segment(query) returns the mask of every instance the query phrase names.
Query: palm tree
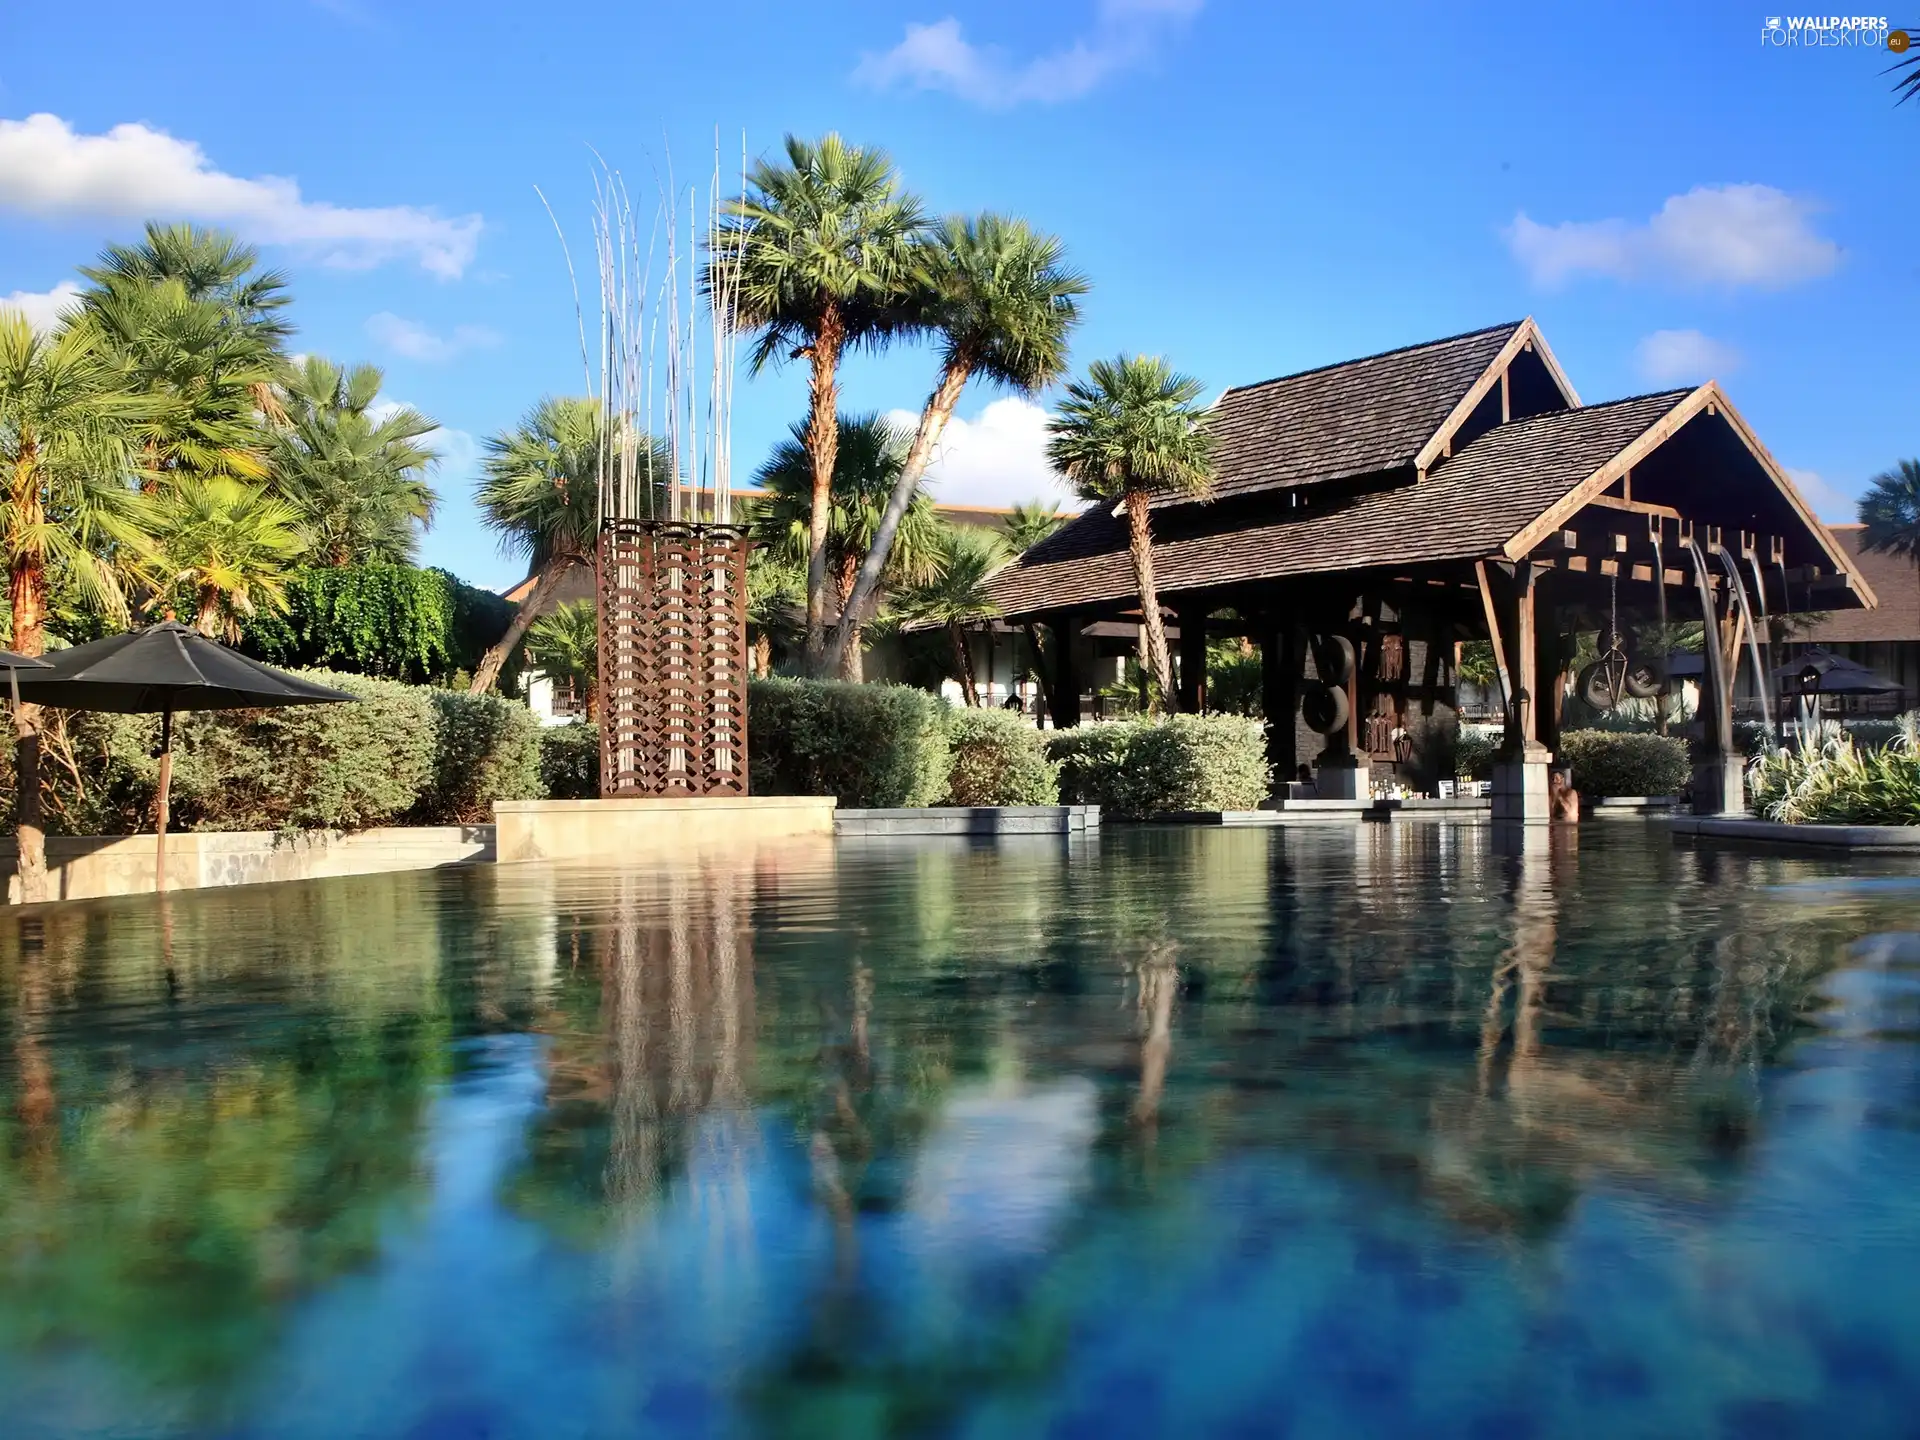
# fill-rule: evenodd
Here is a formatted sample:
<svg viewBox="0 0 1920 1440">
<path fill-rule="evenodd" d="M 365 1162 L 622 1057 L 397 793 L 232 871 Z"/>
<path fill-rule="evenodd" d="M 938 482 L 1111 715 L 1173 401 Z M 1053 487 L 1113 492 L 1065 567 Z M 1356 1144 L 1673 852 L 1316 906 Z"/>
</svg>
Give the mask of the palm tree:
<svg viewBox="0 0 1920 1440">
<path fill-rule="evenodd" d="M 968 381 L 976 376 L 1023 393 L 1033 393 L 1065 374 L 1069 335 L 1079 318 L 1077 299 L 1089 289 L 1085 278 L 1064 266 L 1064 248 L 1055 237 L 1036 232 L 1023 221 L 989 213 L 976 218 L 950 217 L 921 245 L 921 322 L 943 337 L 941 372 L 922 412 L 913 443 L 852 596 L 849 614 L 857 614 L 881 579 L 898 526 Z M 851 639 L 845 614 L 834 638 L 833 664 Z"/>
<path fill-rule="evenodd" d="M 258 270 L 259 252 L 223 231 L 199 229 L 190 224 L 147 223 L 143 240 L 135 245 L 109 245 L 96 265 L 79 270 L 93 285 L 84 297 L 89 308 L 97 308 L 106 298 L 168 282 L 178 282 L 189 300 L 214 303 L 233 324 L 277 354 L 294 329 L 280 312 L 292 301 L 283 272 Z"/>
<path fill-rule="evenodd" d="M 593 565 L 600 525 L 598 483 L 603 425 L 599 401 L 586 397 L 544 397 L 516 427 L 489 438 L 476 498 L 484 522 L 497 533 L 505 552 L 526 558 L 535 585 L 499 641 L 485 653 L 472 681 L 471 693 L 488 693 L 531 622 L 552 610 L 560 584 L 574 568 Z M 670 458 L 663 443 L 641 435 L 639 445 L 654 448 L 653 474 L 671 474 Z"/>
<path fill-rule="evenodd" d="M 849 347 L 881 345 L 911 320 L 905 307 L 922 220 L 919 200 L 903 191 L 886 152 L 849 145 L 834 133 L 815 143 L 787 135 L 784 163 L 759 162 L 748 178 L 747 193 L 731 205 L 708 264 L 708 290 L 735 296 L 735 324 L 759 335 L 750 359 L 755 374 L 770 361 L 806 357 L 809 362 L 809 410 L 803 434 L 810 475 L 806 651 L 809 667 L 820 669 L 825 652 L 828 522 L 837 440 L 838 366 Z"/>
<path fill-rule="evenodd" d="M 294 508 L 307 535 L 313 563 L 334 568 L 369 559 L 405 563 L 411 560 L 419 532 L 433 517 L 438 499 L 427 478 L 439 457 L 421 441 L 439 427 L 435 421 L 408 406 L 382 410 L 377 404 L 384 374 L 371 364 L 345 368 L 311 355 L 285 380 L 280 396 L 287 423 L 274 434 L 271 453 L 274 491 Z"/>
<path fill-rule="evenodd" d="M 596 606 L 590 599 L 563 604 L 530 624 L 525 635 L 529 659 L 542 674 L 584 702 L 586 719 L 591 724 L 597 717 L 597 650 L 598 632 Z"/>
<path fill-rule="evenodd" d="M 908 438 L 903 428 L 876 414 L 839 417 L 833 483 L 829 496 L 825 557 L 829 583 L 843 616 L 907 454 Z M 757 472 L 754 483 L 764 495 L 753 503 L 752 527 L 759 540 L 790 562 L 811 561 L 811 537 L 814 506 L 811 456 L 804 428 L 796 425 Z M 933 577 L 941 563 L 936 515 L 928 498 L 916 495 L 900 528 L 887 574 L 891 584 L 912 585 Z M 871 604 L 850 618 L 854 642 L 841 654 L 840 677 L 858 681 L 862 668 L 861 640 L 871 617 Z"/>
<path fill-rule="evenodd" d="M 1012 507 L 1003 522 L 1010 546 L 1016 554 L 1024 553 L 1057 531 L 1068 517 L 1058 512 L 1044 500 L 1038 499 Z"/>
<path fill-rule="evenodd" d="M 282 499 L 229 477 L 188 475 L 176 479 L 155 496 L 153 525 L 162 584 L 154 603 L 176 602 L 194 613 L 194 627 L 204 635 L 238 641 L 242 621 L 264 610 L 283 614 L 287 607 L 286 582 L 306 550 L 298 513 Z"/>
<path fill-rule="evenodd" d="M 117 619 L 127 614 L 121 576 L 147 553 L 141 500 L 132 485 L 153 402 L 123 388 L 123 377 L 92 322 L 66 326 L 55 335 L 37 336 L 20 313 L 0 309 L 0 462 L 8 481 L 0 507 L 0 553 L 8 572 L 12 649 L 31 656 L 42 652 L 50 589 L 56 578 Z M 46 898 L 44 834 L 41 824 L 39 754 L 41 706 L 16 706 L 18 799 L 16 809 L 22 899 L 34 901 Z"/>
<path fill-rule="evenodd" d="M 1862 544 L 1864 549 L 1906 558 L 1916 566 L 1916 577 L 1920 580 L 1920 460 L 1906 459 L 1874 478 L 1869 491 L 1859 504 L 1859 519 L 1863 526 Z"/>
<path fill-rule="evenodd" d="M 986 581 L 1012 558 L 1008 543 L 1000 533 L 976 526 L 943 523 L 941 540 L 944 562 L 940 575 L 904 592 L 896 603 L 905 617 L 942 624 L 950 640 L 955 674 L 968 707 L 977 707 L 980 702 L 966 631 L 968 624 L 997 615 L 998 609 L 987 592 Z"/>
<path fill-rule="evenodd" d="M 1131 556 L 1141 603 L 1151 669 L 1163 695 L 1173 694 L 1172 668 L 1154 580 L 1149 505 L 1156 495 L 1201 496 L 1209 489 L 1213 473 L 1211 440 L 1196 402 L 1203 389 L 1198 379 L 1175 372 L 1159 357 L 1122 357 L 1092 362 L 1086 380 L 1073 382 L 1050 428 L 1049 459 L 1087 501 L 1123 504 L 1129 520 Z"/>
</svg>

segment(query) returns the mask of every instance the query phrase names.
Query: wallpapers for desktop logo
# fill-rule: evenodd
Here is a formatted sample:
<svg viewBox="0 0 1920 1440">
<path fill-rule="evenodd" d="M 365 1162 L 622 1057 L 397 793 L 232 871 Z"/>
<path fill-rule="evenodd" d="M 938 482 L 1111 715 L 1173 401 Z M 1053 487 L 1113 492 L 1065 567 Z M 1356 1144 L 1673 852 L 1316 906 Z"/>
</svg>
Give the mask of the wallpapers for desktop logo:
<svg viewBox="0 0 1920 1440">
<path fill-rule="evenodd" d="M 1841 47 L 1862 48 L 1887 48 L 1899 53 L 1907 49 L 1908 37 L 1905 31 L 1892 29 L 1886 16 L 1790 16 L 1766 16 L 1761 38 L 1763 46 L 1817 48 Z"/>
</svg>

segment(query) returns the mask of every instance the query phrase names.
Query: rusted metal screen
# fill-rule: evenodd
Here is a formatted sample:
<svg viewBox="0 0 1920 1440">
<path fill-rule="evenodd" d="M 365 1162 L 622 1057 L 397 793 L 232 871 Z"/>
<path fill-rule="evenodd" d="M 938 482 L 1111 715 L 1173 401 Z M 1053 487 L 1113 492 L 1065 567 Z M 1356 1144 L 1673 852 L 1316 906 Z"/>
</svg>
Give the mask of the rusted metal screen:
<svg viewBox="0 0 1920 1440">
<path fill-rule="evenodd" d="M 695 796 L 747 794 L 747 675 L 746 613 L 748 540 L 740 526 L 610 518 L 603 522 L 598 551 L 599 685 L 601 716 L 601 793 L 605 796 Z"/>
</svg>

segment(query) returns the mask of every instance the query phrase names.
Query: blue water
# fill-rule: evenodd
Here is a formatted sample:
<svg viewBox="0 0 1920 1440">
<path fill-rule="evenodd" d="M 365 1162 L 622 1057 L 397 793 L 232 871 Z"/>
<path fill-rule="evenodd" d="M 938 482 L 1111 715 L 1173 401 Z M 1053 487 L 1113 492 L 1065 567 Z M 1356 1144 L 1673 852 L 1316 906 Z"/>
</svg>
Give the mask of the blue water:
<svg viewBox="0 0 1920 1440">
<path fill-rule="evenodd" d="M 1920 895 L 1913 865 L 1674 848 L 1659 833 L 1615 821 L 1500 855 L 1485 828 L 1416 824 L 1281 831 L 1112 830 L 1095 841 L 818 847 L 666 869 L 468 869 L 80 905 L 0 925 L 0 1435 L 165 1437 L 1917 1435 L 1920 1425 Z"/>
</svg>

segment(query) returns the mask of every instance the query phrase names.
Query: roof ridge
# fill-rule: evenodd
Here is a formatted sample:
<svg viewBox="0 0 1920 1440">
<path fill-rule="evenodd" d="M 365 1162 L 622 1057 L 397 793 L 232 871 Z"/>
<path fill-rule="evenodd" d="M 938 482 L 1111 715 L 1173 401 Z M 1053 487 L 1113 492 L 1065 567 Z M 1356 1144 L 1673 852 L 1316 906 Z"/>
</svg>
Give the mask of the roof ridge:
<svg viewBox="0 0 1920 1440">
<path fill-rule="evenodd" d="M 1434 348 L 1503 331 L 1514 332 L 1527 322 L 1524 317 L 1518 321 L 1507 322 L 1420 342 L 1411 343 L 1368 354 L 1311 367 L 1228 388 L 1222 397 L 1286 381 L 1419 350 Z"/>
</svg>

